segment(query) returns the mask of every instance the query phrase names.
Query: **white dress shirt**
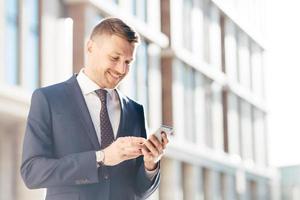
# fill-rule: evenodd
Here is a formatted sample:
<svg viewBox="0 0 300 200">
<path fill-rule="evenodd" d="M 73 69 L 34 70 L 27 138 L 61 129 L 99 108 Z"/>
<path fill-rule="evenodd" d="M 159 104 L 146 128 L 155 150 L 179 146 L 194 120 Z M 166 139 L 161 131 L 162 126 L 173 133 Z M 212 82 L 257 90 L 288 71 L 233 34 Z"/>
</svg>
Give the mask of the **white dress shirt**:
<svg viewBox="0 0 300 200">
<path fill-rule="evenodd" d="M 96 131 L 99 143 L 100 145 L 101 143 L 100 117 L 101 103 L 101 102 L 98 96 L 95 91 L 95 90 L 102 89 L 86 75 L 84 73 L 84 68 L 82 68 L 79 73 L 77 77 L 77 80 L 82 92 L 87 106 L 94 126 Z M 104 89 L 108 91 L 107 100 L 107 109 L 109 117 L 112 127 L 114 135 L 114 138 L 116 138 L 120 121 L 121 111 L 119 99 L 118 95 L 114 89 Z"/>
<path fill-rule="evenodd" d="M 77 77 L 77 80 L 82 92 L 92 120 L 98 139 L 100 145 L 101 143 L 100 118 L 101 102 L 98 96 L 95 91 L 95 90 L 102 89 L 94 82 L 84 73 L 84 68 L 82 68 L 79 73 Z M 121 113 L 121 109 L 118 95 L 114 89 L 104 89 L 108 91 L 107 100 L 107 110 L 114 134 L 114 138 L 118 137 L 117 136 L 118 129 L 120 122 Z M 158 171 L 158 168 L 154 169 L 156 170 L 150 171 L 146 170 L 146 175 L 152 180 Z"/>
</svg>

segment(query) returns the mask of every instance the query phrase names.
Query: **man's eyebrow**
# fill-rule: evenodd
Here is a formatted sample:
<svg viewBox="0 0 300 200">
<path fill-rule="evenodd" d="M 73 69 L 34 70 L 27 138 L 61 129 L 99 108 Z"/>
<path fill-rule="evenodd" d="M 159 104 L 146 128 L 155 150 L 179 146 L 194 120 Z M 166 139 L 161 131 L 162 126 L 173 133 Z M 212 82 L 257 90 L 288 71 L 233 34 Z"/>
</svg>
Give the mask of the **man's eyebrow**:
<svg viewBox="0 0 300 200">
<path fill-rule="evenodd" d="M 112 54 L 123 55 L 121 53 L 114 51 L 113 50 Z"/>
<path fill-rule="evenodd" d="M 115 54 L 119 56 L 119 55 L 123 55 L 122 54 L 116 51 L 114 51 L 110 54 Z M 135 58 L 130 58 L 129 61 L 133 61 L 134 59 Z"/>
</svg>

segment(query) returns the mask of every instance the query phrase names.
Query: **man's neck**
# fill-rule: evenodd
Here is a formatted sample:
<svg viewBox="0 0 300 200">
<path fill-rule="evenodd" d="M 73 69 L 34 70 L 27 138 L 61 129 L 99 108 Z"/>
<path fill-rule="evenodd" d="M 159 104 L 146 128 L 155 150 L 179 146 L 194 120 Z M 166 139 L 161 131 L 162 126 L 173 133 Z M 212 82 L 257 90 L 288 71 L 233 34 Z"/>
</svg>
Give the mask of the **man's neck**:
<svg viewBox="0 0 300 200">
<path fill-rule="evenodd" d="M 87 67 L 84 67 L 82 71 L 87 77 L 95 83 L 101 88 L 106 88 L 104 87 L 97 81 L 96 77 L 93 76 L 94 73 Z"/>
</svg>

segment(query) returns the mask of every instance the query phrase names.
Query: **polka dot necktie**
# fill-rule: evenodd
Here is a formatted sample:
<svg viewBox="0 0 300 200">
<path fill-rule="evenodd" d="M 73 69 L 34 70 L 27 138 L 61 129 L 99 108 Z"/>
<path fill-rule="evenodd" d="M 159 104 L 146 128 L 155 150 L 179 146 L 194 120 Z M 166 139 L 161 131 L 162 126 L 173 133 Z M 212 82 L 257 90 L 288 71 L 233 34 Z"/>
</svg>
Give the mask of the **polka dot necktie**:
<svg viewBox="0 0 300 200">
<path fill-rule="evenodd" d="M 107 109 L 107 100 L 106 102 L 107 91 L 102 89 L 100 89 L 95 91 L 99 98 L 101 102 L 100 121 L 101 139 L 101 149 L 103 149 L 110 145 L 114 140 L 114 136 L 112 126 L 109 117 Z"/>
</svg>

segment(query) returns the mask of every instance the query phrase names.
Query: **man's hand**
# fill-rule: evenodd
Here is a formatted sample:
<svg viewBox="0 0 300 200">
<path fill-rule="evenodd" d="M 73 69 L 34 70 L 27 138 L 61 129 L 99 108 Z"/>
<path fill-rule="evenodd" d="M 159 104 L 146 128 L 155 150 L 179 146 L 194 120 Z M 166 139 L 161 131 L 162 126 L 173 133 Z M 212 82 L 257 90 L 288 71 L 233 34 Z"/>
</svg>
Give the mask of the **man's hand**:
<svg viewBox="0 0 300 200">
<path fill-rule="evenodd" d="M 161 158 L 167 145 L 169 141 L 166 134 L 163 131 L 162 136 L 162 143 L 158 140 L 156 136 L 153 133 L 149 138 L 149 139 L 144 142 L 144 145 L 142 149 L 142 152 L 144 156 L 144 165 L 146 169 L 150 171 L 154 170 L 157 167 L 157 163 Z"/>
<path fill-rule="evenodd" d="M 103 150 L 105 156 L 104 161 L 104 165 L 111 166 L 117 165 L 118 164 L 126 160 L 137 158 L 137 157 L 142 155 L 142 154 L 141 150 L 146 139 L 145 139 L 141 137 L 120 137 L 114 142 L 109 146 Z"/>
</svg>

